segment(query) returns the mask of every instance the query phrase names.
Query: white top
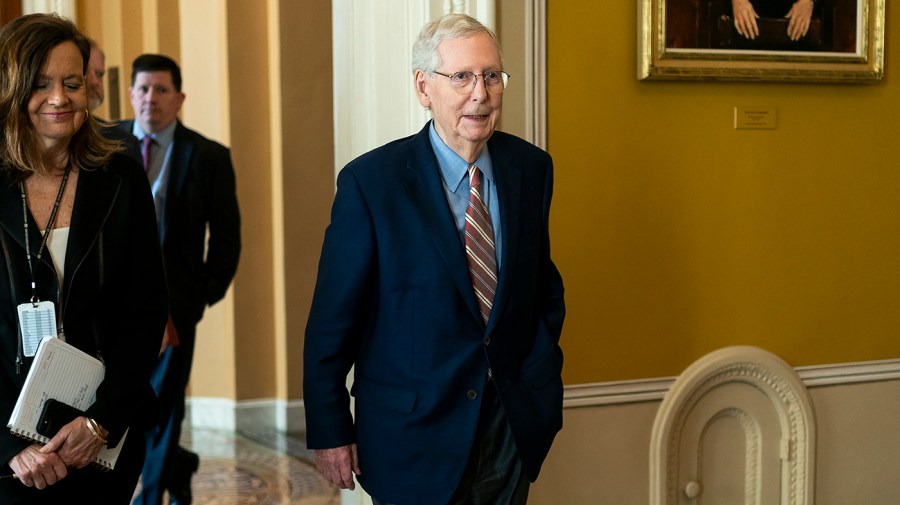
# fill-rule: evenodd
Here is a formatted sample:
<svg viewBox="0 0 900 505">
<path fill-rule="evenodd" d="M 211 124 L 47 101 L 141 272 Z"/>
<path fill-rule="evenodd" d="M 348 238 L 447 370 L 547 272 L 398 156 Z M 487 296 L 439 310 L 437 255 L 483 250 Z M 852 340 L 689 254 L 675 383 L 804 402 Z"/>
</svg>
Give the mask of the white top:
<svg viewBox="0 0 900 505">
<path fill-rule="evenodd" d="M 47 241 L 47 249 L 51 256 L 53 264 L 57 273 L 60 286 L 62 286 L 64 275 L 64 266 L 70 227 L 51 229 Z"/>
</svg>

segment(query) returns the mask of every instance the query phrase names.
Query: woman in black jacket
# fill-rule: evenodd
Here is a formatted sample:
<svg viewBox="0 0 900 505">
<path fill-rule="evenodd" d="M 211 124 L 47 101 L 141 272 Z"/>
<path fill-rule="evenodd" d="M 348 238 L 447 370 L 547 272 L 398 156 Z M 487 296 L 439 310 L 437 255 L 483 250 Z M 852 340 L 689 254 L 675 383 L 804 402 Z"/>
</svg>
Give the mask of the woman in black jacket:
<svg viewBox="0 0 900 505">
<path fill-rule="evenodd" d="M 18 18 L 0 29 L 0 174 L 0 418 L 8 420 L 34 357 L 34 342 L 22 341 L 17 307 L 35 301 L 52 302 L 56 315 L 58 337 L 105 363 L 105 377 L 98 388 L 95 402 L 79 417 L 63 426 L 46 446 L 32 443 L 0 428 L 0 504 L 105 503 L 129 504 L 143 463 L 144 431 L 152 422 L 155 400 L 148 379 L 159 350 L 167 315 L 164 279 L 153 203 L 145 174 L 133 160 L 117 153 L 117 143 L 104 139 L 88 111 L 84 78 L 90 49 L 87 39 L 69 21 L 54 15 L 35 14 Z M 104 444 L 114 447 L 129 429 L 115 469 L 106 473 L 91 464 Z"/>
</svg>

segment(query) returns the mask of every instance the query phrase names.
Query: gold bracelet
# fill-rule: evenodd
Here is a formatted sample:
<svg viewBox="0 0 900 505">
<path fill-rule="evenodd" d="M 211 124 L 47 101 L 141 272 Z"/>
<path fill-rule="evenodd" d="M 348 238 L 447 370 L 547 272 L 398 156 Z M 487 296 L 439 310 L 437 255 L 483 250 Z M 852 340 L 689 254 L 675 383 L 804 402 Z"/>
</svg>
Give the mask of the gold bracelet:
<svg viewBox="0 0 900 505">
<path fill-rule="evenodd" d="M 108 439 L 104 438 L 100 433 L 100 427 L 98 423 L 94 419 L 87 417 L 84 418 L 86 419 L 85 423 L 87 427 L 94 437 L 105 445 L 108 443 Z"/>
</svg>

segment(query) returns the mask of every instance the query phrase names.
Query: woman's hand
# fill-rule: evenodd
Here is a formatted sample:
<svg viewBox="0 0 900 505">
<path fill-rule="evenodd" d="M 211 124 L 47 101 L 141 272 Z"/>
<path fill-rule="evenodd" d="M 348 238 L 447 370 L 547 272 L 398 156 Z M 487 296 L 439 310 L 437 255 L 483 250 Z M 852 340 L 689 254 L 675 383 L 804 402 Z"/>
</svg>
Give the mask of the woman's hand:
<svg viewBox="0 0 900 505">
<path fill-rule="evenodd" d="M 95 461 L 98 454 L 105 444 L 90 431 L 86 423 L 86 418 L 82 416 L 75 419 L 62 427 L 59 432 L 39 451 L 44 454 L 57 454 L 66 466 L 78 469 L 83 468 Z M 108 436 L 107 431 L 100 429 L 104 432 L 99 434 L 104 437 Z"/>
<path fill-rule="evenodd" d="M 29 487 L 35 487 L 39 489 L 43 489 L 60 481 L 67 476 L 67 467 L 56 452 L 44 453 L 40 445 L 34 444 L 23 450 L 11 459 L 8 464 L 22 484 Z"/>
</svg>

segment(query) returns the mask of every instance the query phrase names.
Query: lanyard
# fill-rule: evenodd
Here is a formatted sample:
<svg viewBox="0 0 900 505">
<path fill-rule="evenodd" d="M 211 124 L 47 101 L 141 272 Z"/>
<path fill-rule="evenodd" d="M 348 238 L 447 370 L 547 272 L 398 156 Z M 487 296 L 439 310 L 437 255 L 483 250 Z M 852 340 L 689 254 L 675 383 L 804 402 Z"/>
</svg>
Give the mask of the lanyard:
<svg viewBox="0 0 900 505">
<path fill-rule="evenodd" d="M 20 181 L 20 187 L 22 200 L 26 255 L 31 275 L 31 287 L 32 295 L 30 301 L 35 305 L 38 301 L 36 290 L 36 281 L 34 268 L 31 258 L 28 219 L 28 214 L 24 181 Z M 69 176 L 71 170 L 71 166 L 67 164 L 54 205 L 49 218 L 46 230 L 42 238 L 41 243 L 36 255 L 37 262 L 40 262 L 42 252 L 45 247 L 55 220 Z"/>
</svg>

